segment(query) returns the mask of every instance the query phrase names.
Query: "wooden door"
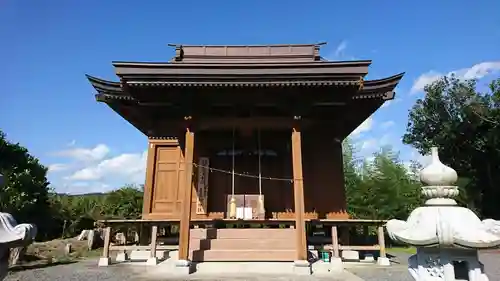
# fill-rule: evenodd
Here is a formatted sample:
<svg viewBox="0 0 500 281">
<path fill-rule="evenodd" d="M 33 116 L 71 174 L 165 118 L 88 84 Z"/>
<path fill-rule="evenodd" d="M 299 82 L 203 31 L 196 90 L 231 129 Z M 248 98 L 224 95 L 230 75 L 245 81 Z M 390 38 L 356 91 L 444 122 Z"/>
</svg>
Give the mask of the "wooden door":
<svg viewBox="0 0 500 281">
<path fill-rule="evenodd" d="M 183 155 L 179 146 L 157 146 L 155 165 L 155 175 L 153 184 L 152 205 L 152 213 L 159 214 L 166 218 L 174 218 L 178 217 L 181 211 L 182 193 L 181 194 L 182 185 L 185 180 L 184 172 Z"/>
</svg>

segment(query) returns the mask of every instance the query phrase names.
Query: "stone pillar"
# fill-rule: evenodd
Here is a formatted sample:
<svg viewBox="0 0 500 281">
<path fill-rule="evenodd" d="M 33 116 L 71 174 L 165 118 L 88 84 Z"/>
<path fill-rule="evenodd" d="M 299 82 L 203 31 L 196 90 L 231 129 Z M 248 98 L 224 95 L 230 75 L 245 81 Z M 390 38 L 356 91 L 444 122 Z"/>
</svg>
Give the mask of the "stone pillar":
<svg viewBox="0 0 500 281">
<path fill-rule="evenodd" d="M 492 248 L 500 246 L 500 221 L 488 219 L 481 221 L 470 209 L 463 207 L 459 207 L 454 199 L 459 193 L 458 187 L 454 185 L 458 178 L 457 173 L 451 168 L 441 163 L 438 154 L 437 147 L 432 147 L 432 163 L 420 172 L 420 179 L 425 185 L 422 189 L 422 194 L 428 199 L 425 203 L 425 207 L 420 207 L 414 210 L 406 221 L 396 220 L 389 220 L 386 226 L 390 239 L 417 247 L 417 253 L 408 259 L 408 268 L 411 275 L 416 281 L 435 280 L 452 281 L 456 280 L 487 281 L 488 279 L 478 258 L 478 250 Z"/>
</svg>

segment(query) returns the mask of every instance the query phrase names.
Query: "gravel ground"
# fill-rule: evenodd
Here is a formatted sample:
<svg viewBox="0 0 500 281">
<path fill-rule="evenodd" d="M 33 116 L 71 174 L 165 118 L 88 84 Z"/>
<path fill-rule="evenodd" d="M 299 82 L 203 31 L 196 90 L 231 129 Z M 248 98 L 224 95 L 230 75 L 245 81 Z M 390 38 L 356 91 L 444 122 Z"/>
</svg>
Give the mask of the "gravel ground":
<svg viewBox="0 0 500 281">
<path fill-rule="evenodd" d="M 6 277 L 5 281 L 91 281 L 95 280 L 104 281 L 125 281 L 129 280 L 144 281 L 159 281 L 159 279 L 145 278 L 142 266 L 134 266 L 120 265 L 98 268 L 96 260 L 87 260 L 80 262 L 71 264 L 61 265 L 36 269 L 12 272 Z M 363 266 L 357 266 L 349 268 L 348 271 L 367 281 L 413 281 L 407 270 L 406 263 L 409 254 L 398 253 L 391 267 Z M 283 281 L 287 280 L 300 281 L 309 281 L 336 280 L 336 277 L 300 276 L 276 277 L 266 276 L 235 277 L 229 276 L 221 278 L 210 278 L 198 276 L 194 276 L 190 278 L 172 279 L 165 276 L 160 280 L 204 280 L 209 281 L 218 280 L 222 280 L 275 281 Z M 485 269 L 490 281 L 500 281 L 500 253 L 482 253 L 480 256 L 481 261 L 485 264 Z"/>
<path fill-rule="evenodd" d="M 412 281 L 414 280 L 407 271 L 407 260 L 411 254 L 401 253 L 393 254 L 395 256 L 393 265 L 389 268 L 375 267 L 367 267 L 369 266 L 348 268 L 348 271 L 368 281 Z M 485 267 L 485 271 L 490 281 L 500 281 L 500 253 L 495 253 L 491 252 L 489 253 L 480 253 L 480 259 Z"/>
</svg>

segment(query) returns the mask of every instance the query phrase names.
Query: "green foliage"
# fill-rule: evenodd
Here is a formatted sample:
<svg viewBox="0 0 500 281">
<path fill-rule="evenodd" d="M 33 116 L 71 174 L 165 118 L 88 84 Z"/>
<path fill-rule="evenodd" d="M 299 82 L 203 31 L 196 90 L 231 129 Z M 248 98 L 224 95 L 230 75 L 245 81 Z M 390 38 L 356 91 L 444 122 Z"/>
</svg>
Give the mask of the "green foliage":
<svg viewBox="0 0 500 281">
<path fill-rule="evenodd" d="M 29 154 L 28 150 L 18 144 L 7 141 L 5 134 L 0 130 L 0 172 L 4 177 L 4 181 L 3 185 L 0 189 L 0 211 L 11 213 L 18 221 L 23 222 L 30 221 L 37 224 L 41 233 L 44 233 L 44 227 L 50 227 L 49 223 L 40 223 L 52 214 L 48 198 L 49 190 L 49 183 L 46 178 L 47 168 L 40 164 L 36 158 Z"/>
<path fill-rule="evenodd" d="M 500 79 L 492 81 L 486 94 L 479 92 L 476 88 L 476 80 L 460 80 L 453 76 L 443 78 L 425 87 L 425 97 L 418 100 L 410 111 L 406 134 L 402 138 L 404 143 L 412 145 L 421 153 L 425 153 L 434 145 L 439 147 L 440 157 L 443 162 L 453 167 L 463 179 L 458 183 L 462 190 L 460 201 L 472 208 L 477 207 L 483 216 L 500 218 L 500 211 L 496 206 L 496 202 L 500 195 L 500 146 Z"/>
<path fill-rule="evenodd" d="M 360 162 L 355 159 L 353 147 L 348 140 L 343 143 L 344 153 L 344 167 L 346 191 L 348 210 L 351 216 L 356 218 L 373 219 L 388 219 L 393 218 L 406 219 L 410 212 L 415 208 L 421 204 L 420 191 L 420 184 L 414 176 L 415 171 L 406 167 L 399 159 L 397 153 L 393 152 L 389 147 L 384 148 L 379 152 L 374 154 L 373 160 Z"/>
</svg>

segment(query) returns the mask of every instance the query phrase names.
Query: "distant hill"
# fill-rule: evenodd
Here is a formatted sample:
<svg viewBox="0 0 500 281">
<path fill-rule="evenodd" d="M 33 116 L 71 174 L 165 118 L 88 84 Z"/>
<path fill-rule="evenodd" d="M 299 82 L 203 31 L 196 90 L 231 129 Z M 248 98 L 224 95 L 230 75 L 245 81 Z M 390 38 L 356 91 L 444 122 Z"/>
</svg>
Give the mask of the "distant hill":
<svg viewBox="0 0 500 281">
<path fill-rule="evenodd" d="M 56 193 L 56 195 L 61 196 L 71 197 L 75 197 L 92 196 L 103 196 L 107 194 L 108 193 L 92 193 L 76 194 L 72 194 L 60 193 Z"/>
</svg>

